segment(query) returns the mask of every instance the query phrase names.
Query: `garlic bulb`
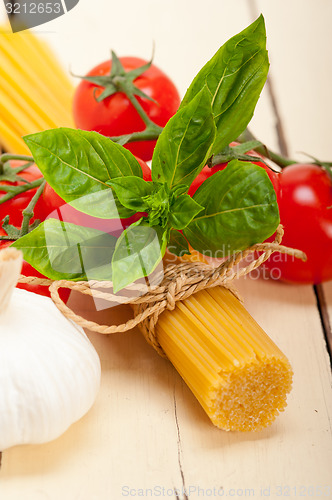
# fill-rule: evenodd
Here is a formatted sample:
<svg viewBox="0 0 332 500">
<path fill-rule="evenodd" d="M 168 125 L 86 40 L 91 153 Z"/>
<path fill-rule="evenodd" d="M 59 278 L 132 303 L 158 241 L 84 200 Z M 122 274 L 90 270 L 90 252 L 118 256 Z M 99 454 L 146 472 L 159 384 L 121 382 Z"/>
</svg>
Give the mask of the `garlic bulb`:
<svg viewBox="0 0 332 500">
<path fill-rule="evenodd" d="M 58 310 L 51 299 L 20 289 L 8 290 L 15 286 L 20 268 L 21 253 L 13 249 L 0 251 L 0 451 L 18 444 L 47 442 L 59 436 L 74 422 L 81 418 L 91 407 L 99 390 L 101 369 L 98 355 L 82 329 L 69 322 Z M 7 300 L 12 291 L 12 297 Z"/>
</svg>

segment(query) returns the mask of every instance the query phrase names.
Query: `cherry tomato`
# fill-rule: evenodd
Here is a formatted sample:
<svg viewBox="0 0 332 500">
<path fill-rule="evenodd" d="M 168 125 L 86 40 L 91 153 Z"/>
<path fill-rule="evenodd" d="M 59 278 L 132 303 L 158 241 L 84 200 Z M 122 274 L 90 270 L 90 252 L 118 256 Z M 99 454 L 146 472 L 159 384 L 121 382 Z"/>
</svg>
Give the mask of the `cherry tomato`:
<svg viewBox="0 0 332 500">
<path fill-rule="evenodd" d="M 20 227 L 22 223 L 22 212 L 28 205 L 38 188 L 35 188 L 20 194 L 0 205 L 0 225 L 1 227 L 1 222 L 6 215 L 10 216 L 9 223 L 15 226 Z M 29 182 L 31 182 L 43 176 L 36 165 L 32 165 L 18 174 L 18 175 Z M 1 185 L 11 185 L 16 186 L 24 184 L 24 181 L 19 181 L 12 183 L 5 181 L 0 181 L 0 198 L 7 193 L 1 190 Z M 39 202 L 37 202 L 34 213 L 34 217 L 31 222 L 42 217 L 42 213 L 39 209 Z M 20 166 L 26 162 L 12 160 L 9 165 L 13 168 Z"/>
<path fill-rule="evenodd" d="M 86 227 L 90 227 L 102 231 L 111 233 L 116 236 L 119 236 L 124 229 L 141 218 L 145 213 L 138 213 L 126 219 L 102 219 L 90 216 L 75 209 L 66 203 L 53 189 L 49 184 L 46 184 L 42 197 L 42 211 L 46 218 L 55 218 Z M 143 179 L 147 181 L 152 181 L 151 170 L 147 164 L 141 159 L 136 157 L 142 169 Z"/>
<path fill-rule="evenodd" d="M 11 245 L 12 241 L 10 240 L 0 240 L 0 250 L 1 250 Z M 6 233 L 0 226 L 0 236 L 2 236 L 6 235 Z"/>
<path fill-rule="evenodd" d="M 135 156 L 136 159 L 140 165 L 142 169 L 142 171 L 143 179 L 146 181 L 152 181 L 152 176 L 150 167 L 149 167 L 145 161 L 144 161 L 139 157 Z"/>
<path fill-rule="evenodd" d="M 99 102 L 95 99 L 103 92 L 103 88 L 83 79 L 76 89 L 73 102 L 73 108 L 74 120 L 77 128 L 88 130 L 94 130 L 106 136 L 112 137 L 145 130 L 145 124 L 125 94 L 119 92 Z M 162 128 L 178 109 L 180 102 L 178 91 L 170 79 L 160 70 L 152 64 L 149 69 L 134 80 L 134 85 L 155 101 L 144 98 L 136 97 L 151 120 Z M 142 141 L 126 144 L 125 147 L 144 160 L 151 160 L 156 141 Z M 125 70 L 129 71 L 144 65 L 147 61 L 134 57 L 122 57 L 120 60 Z M 90 76 L 103 76 L 110 75 L 111 61 L 105 61 L 94 68 L 87 74 Z"/>
<path fill-rule="evenodd" d="M 286 255 L 274 253 L 265 264 L 273 278 L 295 283 L 317 284 L 332 279 L 332 184 L 326 172 L 318 166 L 307 164 L 297 164 L 286 167 L 280 175 L 281 195 L 279 206 L 281 222 L 284 226 L 285 233 L 282 244 L 287 246 L 300 249 L 306 253 L 308 261 L 304 262 Z"/>
</svg>

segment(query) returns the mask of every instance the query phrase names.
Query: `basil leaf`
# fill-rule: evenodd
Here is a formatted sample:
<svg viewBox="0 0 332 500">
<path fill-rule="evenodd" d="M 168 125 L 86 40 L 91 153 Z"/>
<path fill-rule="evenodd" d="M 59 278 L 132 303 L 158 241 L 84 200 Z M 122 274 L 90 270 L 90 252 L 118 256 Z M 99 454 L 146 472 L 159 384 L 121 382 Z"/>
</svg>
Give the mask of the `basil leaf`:
<svg viewBox="0 0 332 500">
<path fill-rule="evenodd" d="M 194 196 L 195 201 L 206 208 L 184 230 L 184 234 L 193 248 L 204 254 L 208 254 L 214 257 L 224 257 L 236 251 L 242 250 L 253 244 L 263 241 L 272 235 L 279 223 L 279 215 L 275 192 L 271 182 L 265 170 L 261 167 L 251 163 L 232 160 L 224 170 L 216 173 L 205 181 L 196 192 Z"/>
<path fill-rule="evenodd" d="M 127 228 L 121 235 L 118 240 L 113 257 L 112 262 L 113 288 L 115 293 L 128 285 L 141 278 L 149 276 L 156 268 L 161 261 L 166 249 L 166 240 L 165 233 L 159 226 L 151 227 L 143 222 L 142 219 Z"/>
<path fill-rule="evenodd" d="M 180 110 L 195 98 L 202 86 L 207 85 L 210 92 L 211 103 L 217 129 L 216 139 L 213 148 L 213 153 L 217 153 L 240 135 L 251 119 L 260 94 L 266 80 L 269 66 L 268 55 L 266 49 L 266 35 L 264 19 L 262 14 L 254 23 L 225 43 L 202 69 L 194 79 L 187 91 L 180 106 Z"/>
<path fill-rule="evenodd" d="M 158 139 L 153 155 L 152 162 L 152 179 L 157 182 L 166 182 L 170 189 L 179 184 L 184 184 L 189 186 L 193 180 L 198 174 L 205 164 L 207 159 L 210 155 L 211 149 L 215 136 L 215 127 L 211 109 L 210 98 L 208 90 L 205 86 L 192 100 L 189 104 L 178 112 L 169 120 Z"/>
<path fill-rule="evenodd" d="M 42 223 L 30 233 L 18 239 L 12 246 L 22 250 L 24 259 L 41 273 L 49 278 L 54 280 L 63 279 L 76 281 L 87 280 L 111 280 L 111 262 L 117 240 L 114 236 L 104 232 L 53 219 L 48 219 Z"/>
<path fill-rule="evenodd" d="M 180 230 L 186 227 L 192 220 L 195 217 L 205 208 L 200 205 L 193 199 L 187 194 L 182 194 L 175 200 L 171 207 L 169 217 L 169 221 L 171 226 L 176 229 Z"/>
<path fill-rule="evenodd" d="M 136 212 L 123 206 L 118 199 L 114 191 L 109 186 L 109 189 L 105 189 L 84 195 L 67 204 L 79 211 L 101 219 L 112 219 L 127 218 L 135 214 Z"/>
<path fill-rule="evenodd" d="M 78 210 L 92 216 L 109 219 L 120 217 L 124 218 L 134 214 L 132 210 L 124 209 L 113 194 L 111 188 L 105 183 L 113 178 L 135 175 L 142 178 L 142 170 L 136 159 L 129 151 L 96 132 L 60 128 L 29 135 L 23 138 L 31 151 L 35 161 L 42 172 L 46 180 L 53 188 L 61 198 Z"/>
<path fill-rule="evenodd" d="M 133 210 L 138 211 L 143 211 L 147 208 L 146 204 L 143 199 L 145 197 L 151 195 L 154 189 L 154 185 L 152 182 L 148 182 L 138 177 L 134 176 L 128 176 L 112 179 L 111 181 L 107 181 L 107 184 L 111 186 L 114 190 L 121 204 L 126 207 Z"/>
<path fill-rule="evenodd" d="M 167 247 L 169 251 L 171 253 L 181 257 L 182 256 L 187 254 L 190 255 L 190 252 L 187 240 L 185 238 L 182 234 L 182 233 L 176 230 L 171 230 L 170 235 L 170 239 Z"/>
</svg>

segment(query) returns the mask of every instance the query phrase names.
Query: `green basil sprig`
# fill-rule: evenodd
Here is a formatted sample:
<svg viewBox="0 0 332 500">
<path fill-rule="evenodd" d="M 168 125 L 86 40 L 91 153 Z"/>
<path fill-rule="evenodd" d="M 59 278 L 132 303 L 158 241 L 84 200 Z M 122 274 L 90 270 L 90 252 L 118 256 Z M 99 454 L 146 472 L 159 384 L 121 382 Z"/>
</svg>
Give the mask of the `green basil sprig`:
<svg viewBox="0 0 332 500">
<path fill-rule="evenodd" d="M 280 221 L 274 189 L 264 169 L 251 163 L 232 160 L 225 169 L 206 180 L 191 199 L 187 192 L 192 182 L 213 154 L 225 149 L 247 126 L 266 78 L 268 67 L 264 21 L 261 16 L 257 21 L 227 42 L 203 68 L 191 84 L 176 115 L 170 119 L 158 139 L 152 160 L 152 182 L 143 181 L 141 168 L 133 155 L 121 146 L 94 132 L 61 128 L 27 136 L 25 140 L 45 178 L 62 198 L 76 209 L 95 217 L 107 219 L 128 217 L 138 212 L 145 214 L 141 219 L 123 231 L 117 241 L 108 234 L 50 219 L 16 242 L 15 246 L 22 249 L 25 259 L 45 275 L 54 279 L 112 279 L 115 293 L 134 281 L 148 276 L 156 270 L 167 248 L 177 255 L 190 253 L 189 245 L 200 252 L 220 257 L 243 249 L 270 236 Z"/>
</svg>

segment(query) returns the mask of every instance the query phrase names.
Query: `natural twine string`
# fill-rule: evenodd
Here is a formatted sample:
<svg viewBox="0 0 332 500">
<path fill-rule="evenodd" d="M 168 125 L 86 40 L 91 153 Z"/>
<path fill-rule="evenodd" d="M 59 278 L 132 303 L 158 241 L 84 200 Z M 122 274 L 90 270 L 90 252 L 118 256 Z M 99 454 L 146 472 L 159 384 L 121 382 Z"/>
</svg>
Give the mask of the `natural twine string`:
<svg viewBox="0 0 332 500">
<path fill-rule="evenodd" d="M 48 286 L 53 301 L 60 311 L 68 318 L 80 326 L 102 334 L 108 334 L 127 331 L 138 325 L 146 339 L 161 356 L 166 356 L 156 337 L 155 328 L 159 317 L 166 309 L 171 310 L 175 309 L 176 302 L 187 298 L 201 290 L 219 286 L 229 286 L 231 282 L 249 273 L 260 266 L 264 262 L 276 251 L 305 260 L 305 254 L 298 250 L 282 246 L 283 228 L 279 224 L 274 242 L 256 244 L 243 251 L 234 254 L 217 267 L 214 268 L 201 262 L 183 262 L 179 264 L 171 264 L 166 266 L 162 282 L 146 291 L 148 287 L 134 283 L 126 288 L 127 294 L 112 294 L 112 281 L 84 281 L 76 282 L 64 280 L 55 281 L 41 278 L 20 276 L 19 283 Z M 62 300 L 59 295 L 59 288 L 66 288 L 80 292 L 80 293 L 120 304 L 132 304 L 135 314 L 133 318 L 120 325 L 102 325 L 84 318 L 74 313 Z M 246 266 L 235 269 L 237 265 L 253 252 L 264 252 Z M 128 292 L 137 294 L 133 297 L 128 297 Z"/>
</svg>

